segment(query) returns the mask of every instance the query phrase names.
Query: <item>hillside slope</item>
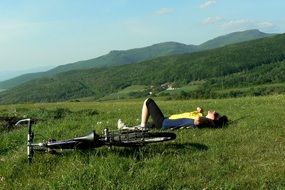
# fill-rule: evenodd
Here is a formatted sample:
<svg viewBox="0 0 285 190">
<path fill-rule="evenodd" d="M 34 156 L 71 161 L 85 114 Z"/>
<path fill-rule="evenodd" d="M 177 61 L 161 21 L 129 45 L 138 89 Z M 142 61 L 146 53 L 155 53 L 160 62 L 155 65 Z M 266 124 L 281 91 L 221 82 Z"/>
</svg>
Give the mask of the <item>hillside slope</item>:
<svg viewBox="0 0 285 190">
<path fill-rule="evenodd" d="M 151 46 L 121 51 L 112 51 L 105 55 L 92 59 L 59 66 L 46 72 L 26 74 L 6 81 L 0 82 L 0 89 L 9 89 L 30 80 L 42 77 L 49 77 L 59 73 L 65 72 L 73 70 L 78 70 L 94 68 L 98 68 L 112 66 L 117 66 L 127 64 L 137 63 L 159 57 L 172 55 L 179 54 L 196 52 L 220 47 L 231 44 L 272 36 L 274 34 L 269 34 L 263 33 L 257 30 L 249 30 L 247 31 L 237 32 L 215 38 L 209 41 L 197 46 L 193 45 L 186 45 L 181 43 L 173 42 L 168 42 L 157 44 Z"/>
<path fill-rule="evenodd" d="M 192 81 L 202 80 L 209 81 L 221 77 L 225 79 L 229 76 L 233 76 L 243 72 L 251 71 L 256 74 L 254 70 L 261 74 L 265 71 L 258 71 L 261 66 L 268 66 L 266 72 L 271 70 L 271 63 L 280 68 L 279 72 L 284 69 L 285 51 L 285 34 L 232 45 L 216 49 L 201 52 L 171 56 L 162 57 L 139 63 L 106 68 L 70 71 L 56 75 L 52 77 L 33 80 L 10 90 L 0 93 L 0 103 L 7 103 L 30 102 L 41 102 L 60 101 L 89 96 L 93 96 L 99 98 L 110 93 L 115 92 L 127 86 L 136 84 L 143 85 L 159 85 L 168 82 L 173 82 L 186 84 Z M 265 80 L 268 82 L 284 82 L 282 77 L 273 79 L 269 78 Z M 237 81 L 232 85 L 237 85 L 241 81 Z"/>
</svg>

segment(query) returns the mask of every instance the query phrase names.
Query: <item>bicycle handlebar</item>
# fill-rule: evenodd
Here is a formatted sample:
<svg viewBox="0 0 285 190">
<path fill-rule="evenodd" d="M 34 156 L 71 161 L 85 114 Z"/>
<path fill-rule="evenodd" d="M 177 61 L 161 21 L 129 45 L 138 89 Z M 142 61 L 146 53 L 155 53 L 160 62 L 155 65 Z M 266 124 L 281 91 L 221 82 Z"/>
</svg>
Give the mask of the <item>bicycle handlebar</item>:
<svg viewBox="0 0 285 190">
<path fill-rule="evenodd" d="M 28 122 L 28 131 L 30 135 L 32 133 L 31 124 L 31 119 L 29 118 L 25 119 L 23 119 L 18 121 L 15 125 L 15 126 L 19 125 L 19 124 L 24 122 Z"/>
</svg>

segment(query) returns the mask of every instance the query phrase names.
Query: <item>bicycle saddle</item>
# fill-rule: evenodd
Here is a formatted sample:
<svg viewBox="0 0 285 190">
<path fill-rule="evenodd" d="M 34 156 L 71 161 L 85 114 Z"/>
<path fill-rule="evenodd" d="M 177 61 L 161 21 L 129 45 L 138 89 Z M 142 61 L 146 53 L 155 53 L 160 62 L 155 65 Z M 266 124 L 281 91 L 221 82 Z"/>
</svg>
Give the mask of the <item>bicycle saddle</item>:
<svg viewBox="0 0 285 190">
<path fill-rule="evenodd" d="M 84 142 L 93 142 L 99 138 L 99 135 L 93 130 L 92 132 L 85 136 L 80 137 L 76 137 L 72 139 L 75 141 Z"/>
</svg>

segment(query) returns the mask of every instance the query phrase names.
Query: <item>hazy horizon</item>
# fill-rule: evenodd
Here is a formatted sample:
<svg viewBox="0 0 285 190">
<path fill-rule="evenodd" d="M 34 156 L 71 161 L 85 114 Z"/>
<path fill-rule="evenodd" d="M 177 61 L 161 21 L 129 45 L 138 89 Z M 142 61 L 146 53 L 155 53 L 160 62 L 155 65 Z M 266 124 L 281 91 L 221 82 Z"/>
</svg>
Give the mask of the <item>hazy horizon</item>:
<svg viewBox="0 0 285 190">
<path fill-rule="evenodd" d="M 1 71 L 0 69 L 0 82 L 3 81 L 8 80 L 13 78 L 24 74 L 40 72 L 44 72 L 57 66 L 55 66 L 50 65 L 52 66 L 47 66 L 37 67 L 26 69 L 13 69 L 5 71 Z"/>
<path fill-rule="evenodd" d="M 171 41 L 187 44 L 198 45 L 219 36 L 234 32 L 252 29 L 257 29 L 266 33 L 285 33 L 285 15 L 282 10 L 285 5 L 285 1 L 277 0 L 254 0 L 250 1 L 244 0 L 237 1 L 215 0 L 204 0 L 194 1 L 182 0 L 178 1 L 174 0 L 165 1 L 161 0 L 154 1 L 150 0 L 141 1 L 133 0 L 87 0 L 83 2 L 63 0 L 38 1 L 34 0 L 25 1 L 17 0 L 9 1 L 5 0 L 0 3 L 0 76 L 0 81 L 28 72 L 46 71 L 37 68 L 52 68 L 57 66 L 95 58 L 106 54 L 113 50 L 125 50 L 149 46 L 154 44 Z"/>
</svg>

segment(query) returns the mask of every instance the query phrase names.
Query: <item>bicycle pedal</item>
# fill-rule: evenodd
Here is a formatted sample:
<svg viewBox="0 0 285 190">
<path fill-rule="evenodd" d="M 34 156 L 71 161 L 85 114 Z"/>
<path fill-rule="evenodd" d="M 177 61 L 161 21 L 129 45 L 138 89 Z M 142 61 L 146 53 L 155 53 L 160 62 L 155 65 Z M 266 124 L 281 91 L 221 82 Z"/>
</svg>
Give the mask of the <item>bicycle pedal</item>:
<svg viewBox="0 0 285 190">
<path fill-rule="evenodd" d="M 56 139 L 49 138 L 48 140 L 49 144 L 51 142 L 56 142 Z"/>
<path fill-rule="evenodd" d="M 50 154 L 57 154 L 57 151 L 54 149 L 48 148 L 47 152 Z"/>
</svg>

